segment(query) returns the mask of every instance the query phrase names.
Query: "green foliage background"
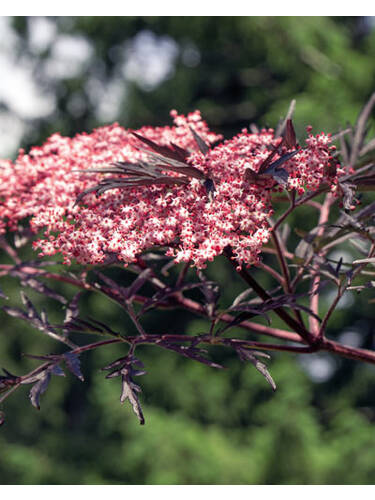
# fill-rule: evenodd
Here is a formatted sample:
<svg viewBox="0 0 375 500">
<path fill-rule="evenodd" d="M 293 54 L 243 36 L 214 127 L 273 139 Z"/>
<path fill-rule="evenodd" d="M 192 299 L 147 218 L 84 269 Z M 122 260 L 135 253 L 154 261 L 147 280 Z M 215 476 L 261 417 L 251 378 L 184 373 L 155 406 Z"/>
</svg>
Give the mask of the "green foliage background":
<svg viewBox="0 0 375 500">
<path fill-rule="evenodd" d="M 253 367 L 242 364 L 232 353 L 212 350 L 212 357 L 228 368 L 219 372 L 154 347 L 141 348 L 139 354 L 149 373 L 141 379 L 146 425 L 140 428 L 129 406 L 120 406 L 118 380 L 106 380 L 100 368 L 119 355 L 119 347 L 107 347 L 82 357 L 85 384 L 70 377 L 54 379 L 42 402 L 39 414 L 27 401 L 27 387 L 14 393 L 6 402 L 7 421 L 0 431 L 0 484 L 372 484 L 375 476 L 375 367 L 314 354 L 308 358 L 330 368 L 326 376 L 312 378 L 306 359 L 289 354 L 274 354 L 268 366 L 279 388 L 274 394 Z M 48 79 L 42 70 L 51 49 L 36 53 L 31 50 L 28 18 L 13 18 L 12 25 L 21 38 L 17 56 L 35 61 L 38 84 L 56 96 L 56 108 L 50 116 L 29 122 L 21 146 L 39 144 L 54 131 L 69 135 L 103 124 L 86 84 L 95 79 L 103 85 L 122 78 L 126 92 L 118 102 L 115 119 L 127 127 L 170 123 L 168 112 L 174 108 L 183 113 L 199 108 L 213 129 L 228 137 L 251 123 L 275 126 L 294 97 L 297 101 L 295 124 L 301 138 L 306 125 L 312 124 L 315 130 L 336 131 L 354 121 L 360 109 L 375 87 L 375 32 L 366 18 L 227 17 L 161 18 L 50 18 L 57 28 L 56 35 L 82 36 L 92 45 L 93 55 L 75 77 Z M 178 48 L 170 74 L 151 89 L 124 76 L 122 68 L 124 54 L 131 58 L 131 43 L 142 32 L 157 42 L 166 38 Z M 57 350 L 55 344 L 20 321 L 1 313 L 0 365 L 17 374 L 32 369 L 35 363 L 20 356 L 23 352 L 42 354 Z M 365 292 L 338 310 L 330 325 L 329 336 L 335 338 L 354 330 L 361 345 L 374 349 L 374 314 L 369 292 Z M 179 311 L 145 317 L 146 330 L 193 333 L 205 332 L 208 324 Z M 82 299 L 84 315 L 93 316 L 120 331 L 133 331 L 123 312 L 105 299 L 88 295 Z M 220 258 L 207 272 L 225 286 L 221 302 L 223 306 L 244 288 Z M 29 293 L 37 306 L 49 309 L 51 318 L 61 319 L 63 311 L 53 302 Z M 291 226 L 306 230 L 316 222 L 310 212 L 301 212 L 300 216 L 289 220 Z M 13 305 L 19 302 L 17 281 L 9 279 L 0 283 Z M 119 271 L 117 276 L 125 282 L 131 278 L 127 271 Z M 60 290 L 72 296 L 74 289 L 60 286 Z"/>
</svg>

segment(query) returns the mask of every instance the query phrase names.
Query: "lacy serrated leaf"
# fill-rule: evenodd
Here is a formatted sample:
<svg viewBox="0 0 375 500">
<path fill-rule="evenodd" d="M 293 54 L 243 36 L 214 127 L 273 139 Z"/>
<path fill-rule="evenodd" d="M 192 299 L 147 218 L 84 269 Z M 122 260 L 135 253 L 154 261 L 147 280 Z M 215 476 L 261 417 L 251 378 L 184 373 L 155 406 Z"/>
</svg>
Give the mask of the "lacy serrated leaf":
<svg viewBox="0 0 375 500">
<path fill-rule="evenodd" d="M 144 417 L 137 393 L 141 392 L 141 388 L 131 380 L 131 378 L 128 373 L 122 373 L 122 389 L 120 399 L 120 401 L 122 404 L 128 399 L 141 425 L 145 425 L 145 421 Z"/>
<path fill-rule="evenodd" d="M 210 149 L 209 147 L 205 142 L 194 129 L 190 126 L 189 127 L 190 129 L 196 142 L 198 147 L 202 154 L 206 155 L 207 153 Z"/>
<path fill-rule="evenodd" d="M 304 311 L 315 318 L 319 321 L 321 320 L 310 308 L 296 302 L 298 298 L 302 297 L 306 294 L 284 294 L 280 296 L 273 297 L 260 303 L 257 303 L 259 299 L 254 299 L 250 301 L 246 302 L 241 301 L 237 298 L 234 305 L 230 306 L 227 310 L 229 312 L 241 312 L 233 320 L 221 328 L 219 331 L 220 335 L 225 331 L 243 322 L 256 316 L 262 315 L 270 325 L 270 319 L 267 312 L 287 306 L 295 309 Z"/>
<path fill-rule="evenodd" d="M 66 338 L 56 333 L 55 329 L 60 327 L 54 327 L 48 322 L 46 313 L 43 310 L 41 315 L 39 315 L 36 309 L 33 305 L 29 298 L 22 292 L 21 293 L 22 301 L 27 308 L 27 312 L 17 308 L 4 306 L 3 309 L 8 314 L 14 317 L 22 319 L 30 323 L 37 329 L 58 341 L 66 343 L 71 347 L 75 345 Z"/>
<path fill-rule="evenodd" d="M 221 369 L 225 368 L 222 365 L 215 363 L 208 359 L 203 356 L 207 351 L 197 348 L 189 346 L 180 346 L 180 345 L 167 342 L 158 342 L 157 346 L 158 345 L 166 349 L 172 350 L 187 358 L 197 361 L 213 368 Z"/>
<path fill-rule="evenodd" d="M 133 376 L 140 376 L 146 373 L 143 369 L 143 363 L 131 353 L 126 356 L 118 359 L 101 369 L 111 372 L 106 377 L 107 379 L 121 376 L 122 382 L 122 390 L 120 400 L 122 404 L 128 399 L 133 409 L 139 420 L 142 426 L 145 422 L 141 406 L 138 397 L 136 393 L 142 392 L 140 388 L 132 379 Z M 140 368 L 140 370 L 132 368 L 134 366 Z"/>
<path fill-rule="evenodd" d="M 236 349 L 239 356 L 242 361 L 250 361 L 261 374 L 265 377 L 267 381 L 271 386 L 274 391 L 277 389 L 276 385 L 273 379 L 268 370 L 266 365 L 256 357 L 260 355 L 258 351 L 253 351 L 241 347 L 237 347 Z"/>
<path fill-rule="evenodd" d="M 39 410 L 40 408 L 40 396 L 47 390 L 51 377 L 51 372 L 49 371 L 45 371 L 39 379 L 33 386 L 30 391 L 29 396 L 32 405 Z"/>
<path fill-rule="evenodd" d="M 190 290 L 196 288 L 200 288 L 209 284 L 215 285 L 217 283 L 209 281 L 205 283 L 184 283 L 178 286 L 171 287 L 167 286 L 161 290 L 157 291 L 154 295 L 145 301 L 143 305 L 138 314 L 139 317 L 145 312 L 161 304 L 168 304 L 168 298 L 176 294 L 176 292 L 180 292 Z"/>
<path fill-rule="evenodd" d="M 114 331 L 109 327 L 105 324 L 100 321 L 90 317 L 89 319 L 91 323 L 92 324 L 97 325 L 101 328 L 101 332 L 103 333 L 107 333 L 108 334 L 117 337 L 121 335 L 119 333 Z"/>
<path fill-rule="evenodd" d="M 282 165 L 289 160 L 295 155 L 300 152 L 298 150 L 291 152 L 287 153 L 282 156 L 277 160 L 271 163 L 267 168 L 263 170 L 262 174 L 265 175 L 272 176 L 276 182 L 277 182 L 284 187 L 287 183 L 289 175 L 288 171 L 283 168 L 282 169 Z"/>
<path fill-rule="evenodd" d="M 188 152 L 177 146 L 177 147 L 172 143 L 170 147 L 166 146 L 161 146 L 149 139 L 135 132 L 131 132 L 136 138 L 144 143 L 156 153 L 169 158 L 182 162 L 189 156 Z"/>
<path fill-rule="evenodd" d="M 297 147 L 297 143 L 296 136 L 293 124 L 291 119 L 287 119 L 284 134 L 284 139 L 283 144 L 289 149 L 293 149 Z"/>
<path fill-rule="evenodd" d="M 285 187 L 288 181 L 289 175 L 288 171 L 281 166 L 299 152 L 299 150 L 287 153 L 282 156 L 277 160 L 271 163 L 271 159 L 273 158 L 277 151 L 279 147 L 276 147 L 269 156 L 261 165 L 258 172 L 254 172 L 251 168 L 247 168 L 245 172 L 245 180 L 257 184 L 261 184 L 265 181 L 272 177 L 277 183 L 284 187 Z"/>
<path fill-rule="evenodd" d="M 51 369 L 51 373 L 54 375 L 59 376 L 64 376 L 65 378 L 65 374 L 61 367 L 58 365 L 54 365 Z"/>
<path fill-rule="evenodd" d="M 290 104 L 289 107 L 287 114 L 284 120 L 281 120 L 275 131 L 275 138 L 281 137 L 280 136 L 284 133 L 285 136 L 285 130 L 288 120 L 291 120 L 295 111 L 296 101 L 297 100 L 293 99 Z M 258 134 L 260 132 L 258 128 L 256 126 L 253 132 Z"/>
<path fill-rule="evenodd" d="M 63 356 L 66 366 L 79 380 L 84 381 L 84 377 L 81 371 L 79 358 L 75 353 L 71 352 L 66 352 Z"/>
<path fill-rule="evenodd" d="M 257 316 L 262 315 L 267 321 L 269 325 L 271 322 L 269 317 L 266 313 L 257 311 L 255 312 L 242 312 L 236 316 L 233 320 L 228 323 L 218 330 L 217 334 L 222 334 L 226 331 L 233 327 L 238 325 L 245 321 L 254 317 Z"/>
</svg>

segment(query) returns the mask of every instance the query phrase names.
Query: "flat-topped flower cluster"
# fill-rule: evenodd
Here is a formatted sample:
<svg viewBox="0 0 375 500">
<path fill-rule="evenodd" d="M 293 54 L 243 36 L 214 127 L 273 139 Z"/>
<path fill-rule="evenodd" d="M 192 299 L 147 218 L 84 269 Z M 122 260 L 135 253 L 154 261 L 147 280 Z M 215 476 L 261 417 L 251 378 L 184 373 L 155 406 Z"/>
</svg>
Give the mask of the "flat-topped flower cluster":
<svg viewBox="0 0 375 500">
<path fill-rule="evenodd" d="M 331 153 L 330 138 L 326 135 L 309 136 L 305 146 L 281 166 L 290 174 L 286 183 L 282 188 L 271 175 L 264 175 L 259 182 L 245 175 L 248 169 L 255 173 L 282 139 L 276 138 L 272 129 L 250 134 L 246 129 L 233 138 L 214 146 L 222 137 L 210 131 L 198 111 L 184 116 L 172 112 L 174 127 L 144 127 L 136 132 L 162 146 L 173 144 L 189 152 L 186 162 L 199 170 L 208 178 L 213 180 L 215 191 L 210 193 L 198 178 L 192 178 L 188 184 L 139 186 L 123 189 L 111 189 L 99 196 L 89 192 L 79 203 L 75 203 L 78 195 L 103 179 L 103 174 L 86 172 L 84 170 L 101 168 L 118 161 L 133 163 L 147 160 L 148 154 L 133 134 L 116 124 L 95 129 L 91 134 L 80 134 L 71 139 L 54 133 L 42 147 L 33 147 L 27 155 L 22 150 L 14 163 L 6 160 L 0 161 L 0 233 L 7 229 L 15 230 L 22 219 L 30 218 L 30 225 L 35 232 L 43 231 L 33 245 L 43 255 L 52 255 L 61 252 L 67 265 L 73 260 L 83 264 L 102 264 L 115 256 L 126 264 L 134 262 L 141 253 L 156 246 L 161 247 L 178 262 L 190 262 L 198 268 L 202 268 L 230 246 L 238 262 L 250 265 L 258 262 L 262 246 L 269 240 L 270 228 L 268 220 L 272 213 L 271 195 L 274 190 L 295 189 L 300 193 L 318 188 L 322 182 L 328 182 L 334 191 L 341 169 L 330 169 Z M 206 154 L 201 153 L 191 128 L 211 147 Z M 275 156 L 274 161 L 287 151 L 284 145 Z M 178 172 L 169 175 L 179 177 Z"/>
</svg>

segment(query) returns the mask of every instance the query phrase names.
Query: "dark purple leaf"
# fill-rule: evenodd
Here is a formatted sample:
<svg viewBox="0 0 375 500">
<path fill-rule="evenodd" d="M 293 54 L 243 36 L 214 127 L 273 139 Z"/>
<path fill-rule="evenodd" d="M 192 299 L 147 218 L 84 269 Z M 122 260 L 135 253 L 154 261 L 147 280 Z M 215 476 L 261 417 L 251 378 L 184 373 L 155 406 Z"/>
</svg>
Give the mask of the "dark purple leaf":
<svg viewBox="0 0 375 500">
<path fill-rule="evenodd" d="M 289 107 L 287 114 L 284 120 L 283 119 L 277 127 L 275 133 L 275 138 L 277 138 L 281 136 L 285 131 L 285 130 L 288 120 L 291 120 L 295 110 L 296 101 L 297 100 L 293 99 L 290 104 Z M 254 132 L 259 134 L 259 129 L 258 128 L 258 132 Z"/>
<path fill-rule="evenodd" d="M 274 391 L 276 390 L 276 385 L 267 368 L 267 366 L 258 359 L 257 356 L 270 357 L 264 353 L 260 354 L 260 352 L 248 349 L 241 347 L 236 347 L 239 356 L 242 361 L 250 361 L 261 374 L 265 377 L 267 381 L 271 386 Z"/>
<path fill-rule="evenodd" d="M 65 341 L 65 337 L 62 337 L 57 334 L 53 326 L 48 323 L 47 316 L 43 310 L 40 316 L 37 311 L 28 297 L 22 292 L 21 293 L 22 301 L 27 308 L 27 312 L 17 308 L 4 306 L 3 309 L 6 313 L 14 317 L 16 317 L 28 322 L 34 326 L 35 328 L 48 335 L 56 340 L 61 341 Z"/>
<path fill-rule="evenodd" d="M 278 146 L 274 146 L 273 149 L 269 155 L 261 164 L 258 170 L 258 175 L 265 173 L 270 164 L 271 164 L 272 160 L 278 151 L 280 144 Z"/>
<path fill-rule="evenodd" d="M 124 356 L 126 357 L 122 357 L 114 361 L 102 368 L 103 371 L 108 370 L 112 370 L 115 368 L 121 367 L 122 368 L 128 364 L 130 363 L 128 356 Z"/>
<path fill-rule="evenodd" d="M 280 185 L 285 186 L 288 180 L 289 173 L 283 168 L 281 168 L 284 163 L 288 161 L 300 151 L 298 150 L 291 152 L 287 153 L 282 156 L 277 160 L 272 163 L 263 171 L 263 175 L 269 175 L 273 177 L 275 181 L 279 183 Z"/>
<path fill-rule="evenodd" d="M 203 283 L 184 283 L 178 286 L 170 287 L 164 287 L 163 289 L 159 290 L 150 298 L 145 301 L 138 315 L 141 316 L 145 312 L 161 304 L 168 305 L 168 299 L 176 293 L 197 288 L 205 287 L 212 284 L 213 286 L 218 284 L 212 281 L 208 282 Z"/>
<path fill-rule="evenodd" d="M 135 137 L 144 143 L 156 153 L 163 156 L 179 161 L 184 161 L 189 154 L 183 150 L 180 147 L 174 148 L 172 144 L 171 147 L 165 146 L 161 146 L 157 144 L 153 141 L 144 137 L 136 132 L 131 132 Z M 184 151 L 184 153 L 181 152 Z"/>
<path fill-rule="evenodd" d="M 269 325 L 271 322 L 269 317 L 266 313 L 257 311 L 258 312 L 242 312 L 239 314 L 231 321 L 221 328 L 220 329 L 217 333 L 221 335 L 224 332 L 229 329 L 242 323 L 243 322 L 256 316 L 262 315 L 267 321 Z"/>
<path fill-rule="evenodd" d="M 275 169 L 272 173 L 267 171 L 267 173 L 269 173 L 277 183 L 284 187 L 287 185 L 288 180 L 289 176 L 288 172 L 284 169 Z"/>
<path fill-rule="evenodd" d="M 93 333 L 104 334 L 104 329 L 93 324 L 89 321 L 78 318 L 69 322 L 71 323 L 60 325 L 53 325 L 54 328 L 60 328 L 67 331 L 82 333 Z"/>
<path fill-rule="evenodd" d="M 293 149 L 297 147 L 296 135 L 295 132 L 291 118 L 286 121 L 286 125 L 284 135 L 284 139 L 283 144 L 289 149 Z"/>
<path fill-rule="evenodd" d="M 122 390 L 120 400 L 122 404 L 128 399 L 133 409 L 139 420 L 142 426 L 145 422 L 140 403 L 138 398 L 137 393 L 141 392 L 141 388 L 132 380 L 132 376 L 140 376 L 146 373 L 143 369 L 143 363 L 133 355 L 131 354 L 118 359 L 101 369 L 111 371 L 105 378 L 111 378 L 121 376 L 122 382 Z M 133 365 L 142 369 L 140 370 L 134 369 Z"/>
<path fill-rule="evenodd" d="M 136 384 L 132 381 L 128 373 L 123 373 L 122 378 L 122 389 L 120 399 L 120 401 L 122 404 L 128 399 L 141 425 L 145 425 L 145 421 L 142 410 L 137 393 L 141 392 L 141 388 Z"/>
<path fill-rule="evenodd" d="M 64 376 L 65 378 L 65 374 L 64 372 L 59 365 L 54 365 L 51 369 L 51 373 L 54 375 L 59 376 Z"/>
<path fill-rule="evenodd" d="M 80 170 L 85 173 L 96 173 L 111 174 L 116 173 L 120 175 L 119 177 L 110 177 L 102 180 L 98 184 L 87 189 L 78 195 L 76 199 L 75 204 L 82 200 L 87 194 L 94 193 L 99 196 L 108 190 L 117 189 L 128 189 L 142 186 L 165 185 L 187 185 L 192 177 L 203 181 L 205 178 L 204 174 L 197 168 L 185 163 L 185 154 L 182 149 L 177 146 L 172 149 L 173 147 L 160 146 L 151 141 L 135 133 L 136 137 L 147 144 L 154 151 L 145 150 L 150 159 L 148 162 L 139 162 L 134 164 L 127 162 L 116 162 L 110 167 L 106 167 L 94 169 Z M 171 171 L 180 174 L 179 177 L 164 175 L 164 171 Z"/>
<path fill-rule="evenodd" d="M 66 366 L 79 380 L 84 381 L 84 377 L 82 374 L 80 366 L 80 362 L 79 358 L 75 353 L 71 352 L 68 352 L 63 355 L 65 362 Z"/>
<path fill-rule="evenodd" d="M 140 360 L 133 355 L 129 355 L 119 358 L 102 368 L 102 370 L 110 371 L 117 368 L 115 376 L 113 372 L 106 376 L 106 378 L 112 378 L 120 373 L 123 368 L 129 368 L 130 366 L 131 371 L 131 375 L 136 375 L 136 371 L 132 368 L 134 364 L 134 366 L 142 370 L 143 370 L 144 366 L 141 360 Z"/>
<path fill-rule="evenodd" d="M 187 177 L 183 177 L 177 178 L 182 180 L 186 183 L 190 182 L 189 177 L 197 179 L 201 181 L 205 179 L 205 175 L 198 169 L 189 165 L 183 166 L 177 166 L 171 165 L 167 163 L 163 163 L 157 166 L 162 170 L 165 170 L 175 172 Z M 167 177 L 171 179 L 176 179 L 176 177 Z"/>
<path fill-rule="evenodd" d="M 33 406 L 39 410 L 40 408 L 40 396 L 47 390 L 51 377 L 51 372 L 49 371 L 45 371 L 31 389 L 29 394 L 30 400 Z"/>
<path fill-rule="evenodd" d="M 197 144 L 198 147 L 202 154 L 206 155 L 210 149 L 209 147 L 196 131 L 190 126 L 191 127 L 189 127 Z"/>
<path fill-rule="evenodd" d="M 118 337 L 119 335 L 119 333 L 114 331 L 109 327 L 105 324 L 95 319 L 90 317 L 89 319 L 92 325 L 97 325 L 101 328 L 101 332 L 110 334 L 111 335 Z"/>
<path fill-rule="evenodd" d="M 174 143 L 172 142 L 170 142 L 171 147 L 175 150 L 176 154 L 179 156 L 178 160 L 184 163 L 189 155 L 190 155 L 189 151 L 186 150 L 180 147 Z"/>
<path fill-rule="evenodd" d="M 183 356 L 201 363 L 214 368 L 222 369 L 225 368 L 221 365 L 213 362 L 202 356 L 206 351 L 204 350 L 189 346 L 181 346 L 177 344 L 173 344 L 165 341 L 166 342 L 158 342 L 157 346 L 158 345 L 166 349 L 175 351 L 176 352 Z"/>
<path fill-rule="evenodd" d="M 220 334 L 227 330 L 236 326 L 244 321 L 259 315 L 264 316 L 270 325 L 270 321 L 267 312 L 284 307 L 291 307 L 291 308 L 304 311 L 316 318 L 318 321 L 322 321 L 320 319 L 312 310 L 305 306 L 296 302 L 298 298 L 303 296 L 306 294 L 285 294 L 281 296 L 273 297 L 260 303 L 256 302 L 260 299 L 255 299 L 245 302 L 239 300 L 241 296 L 235 300 L 235 303 L 226 311 L 233 312 L 241 312 L 233 320 L 220 329 Z M 245 299 L 248 291 L 246 290 L 243 296 Z"/>
<path fill-rule="evenodd" d="M 0 426 L 2 426 L 4 424 L 5 420 L 5 416 L 4 412 L 0 411 Z"/>
<path fill-rule="evenodd" d="M 246 169 L 245 174 L 245 179 L 249 182 L 262 185 L 266 181 L 271 177 L 278 183 L 284 187 L 287 183 L 289 175 L 288 171 L 281 167 L 283 164 L 290 159 L 300 151 L 298 150 L 287 153 L 282 156 L 277 160 L 271 163 L 271 160 L 276 153 L 278 148 L 276 147 L 272 152 L 268 158 L 262 163 L 257 173 L 249 168 Z"/>
</svg>

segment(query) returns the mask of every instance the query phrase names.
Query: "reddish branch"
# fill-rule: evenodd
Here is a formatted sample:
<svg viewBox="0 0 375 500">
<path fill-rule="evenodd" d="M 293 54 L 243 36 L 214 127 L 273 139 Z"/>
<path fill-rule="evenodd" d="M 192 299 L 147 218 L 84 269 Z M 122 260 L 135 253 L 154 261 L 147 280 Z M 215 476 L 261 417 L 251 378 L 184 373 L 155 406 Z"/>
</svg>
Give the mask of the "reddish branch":
<svg viewBox="0 0 375 500">
<path fill-rule="evenodd" d="M 331 206 L 334 201 L 333 196 L 329 193 L 328 193 L 322 206 L 319 218 L 318 225 L 317 237 L 324 235 L 325 227 L 328 221 Z M 319 294 L 318 290 L 320 282 L 320 277 L 318 263 L 314 268 L 315 272 L 310 291 L 311 292 L 310 307 L 314 314 L 319 315 Z M 314 336 L 321 337 L 323 334 L 323 330 L 320 330 L 320 326 L 318 320 L 314 317 L 310 315 L 309 320 L 310 330 Z M 325 251 L 321 250 L 319 254 L 320 256 L 324 255 Z"/>
</svg>

